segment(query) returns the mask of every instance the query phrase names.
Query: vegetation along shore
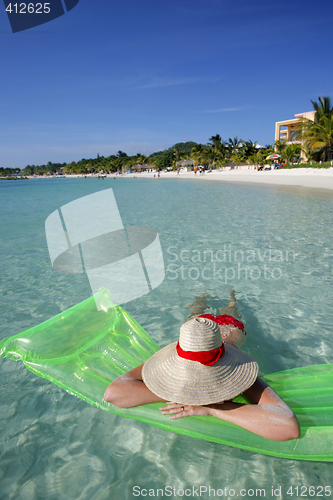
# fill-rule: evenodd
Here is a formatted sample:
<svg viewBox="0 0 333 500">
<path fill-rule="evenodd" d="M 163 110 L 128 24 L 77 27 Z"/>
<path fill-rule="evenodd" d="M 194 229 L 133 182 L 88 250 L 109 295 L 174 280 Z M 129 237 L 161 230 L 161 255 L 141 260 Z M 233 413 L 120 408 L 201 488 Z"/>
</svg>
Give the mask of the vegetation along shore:
<svg viewBox="0 0 333 500">
<path fill-rule="evenodd" d="M 49 162 L 45 165 L 27 165 L 24 169 L 0 167 L 0 177 L 20 175 L 26 176 L 41 175 L 68 174 L 86 175 L 98 173 L 111 174 L 129 171 L 137 172 L 153 170 L 160 171 L 168 169 L 176 171 L 182 168 L 192 169 L 200 165 L 210 170 L 221 169 L 228 167 L 236 168 L 243 164 L 261 170 L 268 164 L 272 165 L 273 161 L 266 159 L 271 155 L 276 154 L 278 159 L 277 163 L 280 168 L 295 168 L 299 167 L 328 168 L 332 166 L 333 152 L 333 109 L 329 97 L 319 97 L 318 102 L 311 101 L 315 112 L 315 120 L 303 119 L 293 141 L 277 141 L 271 145 L 261 146 L 256 142 L 236 137 L 223 140 L 219 134 L 212 135 L 206 144 L 200 144 L 193 142 L 178 143 L 166 150 L 152 153 L 148 156 L 140 153 L 130 156 L 122 151 L 105 157 L 98 154 L 96 158 L 83 159 L 69 163 L 55 163 Z M 307 164 L 301 163 L 301 151 L 306 156 Z"/>
</svg>

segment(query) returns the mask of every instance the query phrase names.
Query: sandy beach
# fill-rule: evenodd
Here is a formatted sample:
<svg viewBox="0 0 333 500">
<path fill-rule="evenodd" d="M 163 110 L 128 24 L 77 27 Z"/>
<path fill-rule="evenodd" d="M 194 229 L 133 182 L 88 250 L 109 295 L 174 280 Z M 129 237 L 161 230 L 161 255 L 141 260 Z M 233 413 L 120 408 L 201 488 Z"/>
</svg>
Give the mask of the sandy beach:
<svg viewBox="0 0 333 500">
<path fill-rule="evenodd" d="M 232 170 L 214 171 L 202 175 L 191 172 L 182 172 L 178 174 L 175 172 L 162 172 L 157 180 L 164 179 L 174 178 L 191 180 L 195 180 L 199 182 L 207 181 L 241 183 L 249 183 L 288 186 L 299 186 L 307 188 L 326 189 L 333 190 L 333 168 L 324 169 L 301 168 L 265 171 L 258 171 L 253 169 L 241 168 Z M 146 177 L 153 178 L 155 174 L 149 173 L 141 173 L 139 174 L 126 174 L 121 177 L 135 177 L 139 178 Z"/>
<path fill-rule="evenodd" d="M 262 171 L 258 171 L 252 168 L 242 167 L 244 168 L 225 170 L 215 170 L 211 172 L 200 175 L 199 173 L 195 174 L 193 171 L 176 173 L 172 171 L 168 172 L 160 172 L 160 177 L 158 178 L 157 174 L 145 172 L 141 173 L 111 174 L 106 175 L 107 178 L 150 178 L 158 180 L 166 179 L 193 180 L 199 182 L 211 181 L 216 182 L 224 182 L 254 184 L 260 185 L 261 184 L 281 186 L 296 186 L 311 189 L 318 189 L 333 190 L 333 168 L 324 169 L 306 168 L 285 169 L 281 170 Z M 65 178 L 84 178 L 84 175 L 71 174 L 67 174 Z M 36 177 L 42 179 L 51 178 L 50 176 Z M 98 178 L 97 174 L 87 178 Z M 28 178 L 36 178 L 29 175 Z"/>
</svg>

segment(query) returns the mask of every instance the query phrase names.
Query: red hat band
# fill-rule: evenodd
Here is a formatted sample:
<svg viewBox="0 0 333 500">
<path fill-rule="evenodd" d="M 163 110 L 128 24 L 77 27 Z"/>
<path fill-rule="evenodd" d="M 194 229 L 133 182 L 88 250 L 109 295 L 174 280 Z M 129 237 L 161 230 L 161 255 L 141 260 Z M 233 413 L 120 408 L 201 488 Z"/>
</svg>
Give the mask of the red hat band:
<svg viewBox="0 0 333 500">
<path fill-rule="evenodd" d="M 202 364 L 207 366 L 211 366 L 217 362 L 224 354 L 225 350 L 224 344 L 223 342 L 220 348 L 207 351 L 184 351 L 180 346 L 178 341 L 176 346 L 177 354 L 181 357 L 192 361 L 196 361 Z"/>
</svg>

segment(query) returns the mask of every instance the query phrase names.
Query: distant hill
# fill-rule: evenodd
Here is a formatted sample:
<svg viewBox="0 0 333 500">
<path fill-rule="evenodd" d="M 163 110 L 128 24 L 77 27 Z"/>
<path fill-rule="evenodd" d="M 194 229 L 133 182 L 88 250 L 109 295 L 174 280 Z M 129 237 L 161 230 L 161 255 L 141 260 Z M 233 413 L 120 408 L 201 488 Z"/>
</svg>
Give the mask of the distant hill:
<svg viewBox="0 0 333 500">
<path fill-rule="evenodd" d="M 153 157 L 162 155 L 169 151 L 173 151 L 176 146 L 180 152 L 183 153 L 187 153 L 191 152 L 192 148 L 197 145 L 197 143 L 192 141 L 189 141 L 184 143 L 182 142 L 178 143 L 165 150 L 157 152 L 152 153 L 149 157 Z"/>
<path fill-rule="evenodd" d="M 192 148 L 197 145 L 197 143 L 192 141 L 189 141 L 184 143 L 183 142 L 175 144 L 172 148 L 168 148 L 170 149 L 174 149 L 176 147 L 178 148 L 180 152 L 191 152 Z"/>
</svg>

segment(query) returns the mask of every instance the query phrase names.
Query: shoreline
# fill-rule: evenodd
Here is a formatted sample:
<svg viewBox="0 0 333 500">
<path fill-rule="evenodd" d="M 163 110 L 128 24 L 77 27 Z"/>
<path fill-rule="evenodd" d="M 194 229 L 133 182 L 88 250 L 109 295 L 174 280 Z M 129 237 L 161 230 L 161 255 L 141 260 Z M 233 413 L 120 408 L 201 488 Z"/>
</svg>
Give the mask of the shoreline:
<svg viewBox="0 0 333 500">
<path fill-rule="evenodd" d="M 238 183 L 257 184 L 284 186 L 295 186 L 318 189 L 333 190 L 333 168 L 325 169 L 298 168 L 296 169 L 291 169 L 264 171 L 259 171 L 252 169 L 243 169 L 223 171 L 214 171 L 200 175 L 199 173 L 189 172 L 177 174 L 176 172 L 161 173 L 159 179 L 173 178 L 191 180 L 198 182 L 203 181 L 225 182 Z M 134 177 L 153 178 L 154 174 L 127 174 L 122 176 L 123 178 L 127 177 L 132 178 Z"/>
<path fill-rule="evenodd" d="M 302 168 L 265 171 L 259 171 L 252 169 L 243 169 L 219 171 L 214 171 L 200 175 L 193 172 L 182 172 L 178 175 L 177 172 L 161 172 L 158 179 L 157 174 L 152 173 L 110 174 L 106 175 L 106 178 L 129 178 L 133 179 L 148 178 L 154 179 L 154 174 L 156 180 L 166 179 L 193 180 L 197 182 L 203 182 L 207 181 L 239 183 L 268 185 L 285 186 L 290 187 L 295 186 L 313 189 L 318 189 L 333 190 L 333 168 L 323 169 Z M 78 174 L 66 175 L 66 179 L 75 178 L 84 178 L 84 176 Z M 28 178 L 37 179 L 50 179 L 53 177 L 35 177 L 31 176 Z"/>
</svg>

